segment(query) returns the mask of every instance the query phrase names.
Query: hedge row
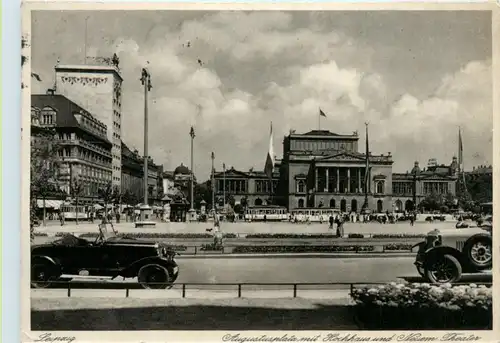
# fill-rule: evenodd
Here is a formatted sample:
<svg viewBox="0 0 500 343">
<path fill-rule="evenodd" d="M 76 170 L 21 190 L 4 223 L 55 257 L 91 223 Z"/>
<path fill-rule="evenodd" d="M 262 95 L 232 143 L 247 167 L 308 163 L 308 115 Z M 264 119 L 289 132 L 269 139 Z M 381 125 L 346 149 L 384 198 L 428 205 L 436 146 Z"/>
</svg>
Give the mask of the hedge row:
<svg viewBox="0 0 500 343">
<path fill-rule="evenodd" d="M 413 244 L 409 244 L 393 243 L 384 246 L 384 251 L 410 251 L 413 246 Z"/>
<path fill-rule="evenodd" d="M 163 238 L 167 238 L 176 239 L 174 238 L 183 239 L 200 239 L 207 238 L 205 239 L 213 238 L 213 235 L 208 233 L 139 233 L 118 233 L 117 236 L 125 238 L 142 238 L 146 239 Z M 85 238 L 95 238 L 99 235 L 96 233 L 84 233 L 78 237 Z M 222 235 L 225 238 L 235 238 L 238 236 L 233 233 L 226 233 Z M 57 233 L 56 236 L 62 236 L 67 233 Z"/>
<path fill-rule="evenodd" d="M 370 252 L 374 251 L 374 246 L 235 246 L 232 252 L 236 254 L 254 253 L 258 254 L 259 253 L 324 253 L 347 252 Z"/>
<path fill-rule="evenodd" d="M 493 317 L 492 312 L 492 289 L 487 287 L 474 285 L 452 287 L 450 284 L 439 285 L 401 283 L 401 284 L 392 283 L 384 285 L 354 289 L 350 295 L 355 302 L 356 316 L 364 329 L 379 330 L 411 330 L 428 329 L 441 330 L 445 329 L 452 330 L 491 330 Z"/>
</svg>

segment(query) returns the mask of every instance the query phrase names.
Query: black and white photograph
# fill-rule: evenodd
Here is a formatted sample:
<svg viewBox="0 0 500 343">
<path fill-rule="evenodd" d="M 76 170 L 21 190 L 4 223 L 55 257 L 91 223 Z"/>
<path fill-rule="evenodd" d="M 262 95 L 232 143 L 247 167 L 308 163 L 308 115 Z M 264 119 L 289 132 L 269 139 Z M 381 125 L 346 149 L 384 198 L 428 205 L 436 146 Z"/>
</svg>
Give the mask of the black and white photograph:
<svg viewBox="0 0 500 343">
<path fill-rule="evenodd" d="M 493 237 L 494 111 L 495 5 L 414 7 L 312 6 L 177 6 L 170 8 L 148 5 L 63 5 L 34 3 L 23 10 L 22 73 L 24 154 L 23 275 L 24 301 L 30 339 L 71 341 L 88 331 L 96 341 L 108 334 L 131 331 L 119 341 L 183 341 L 178 333 L 203 330 L 189 339 L 234 342 L 326 342 L 372 340 L 401 341 L 493 340 Z M 135 336 L 139 330 L 154 336 Z"/>
</svg>

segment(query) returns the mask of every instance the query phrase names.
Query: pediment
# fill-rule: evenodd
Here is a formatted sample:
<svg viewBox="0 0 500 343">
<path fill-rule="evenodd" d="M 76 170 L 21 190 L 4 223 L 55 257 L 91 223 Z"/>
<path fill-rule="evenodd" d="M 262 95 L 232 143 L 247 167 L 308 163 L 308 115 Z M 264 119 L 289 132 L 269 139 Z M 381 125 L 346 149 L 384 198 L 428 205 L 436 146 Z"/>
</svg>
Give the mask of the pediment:
<svg viewBox="0 0 500 343">
<path fill-rule="evenodd" d="M 214 175 L 218 177 L 222 177 L 225 175 L 226 178 L 231 177 L 241 177 L 246 178 L 249 176 L 244 172 L 233 169 L 228 169 L 230 170 L 226 170 L 226 172 L 219 172 Z"/>
<path fill-rule="evenodd" d="M 364 156 L 346 152 L 343 152 L 339 153 L 327 156 L 317 159 L 318 162 L 339 161 L 365 161 L 365 160 Z"/>
</svg>

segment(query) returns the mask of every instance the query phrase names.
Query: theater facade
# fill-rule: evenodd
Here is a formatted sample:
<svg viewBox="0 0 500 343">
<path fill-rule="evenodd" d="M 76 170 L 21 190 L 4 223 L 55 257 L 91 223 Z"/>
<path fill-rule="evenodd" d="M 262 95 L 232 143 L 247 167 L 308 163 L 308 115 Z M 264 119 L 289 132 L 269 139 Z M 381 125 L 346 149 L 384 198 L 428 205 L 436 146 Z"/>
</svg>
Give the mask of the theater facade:
<svg viewBox="0 0 500 343">
<path fill-rule="evenodd" d="M 409 172 L 403 173 L 393 173 L 392 168 L 394 160 L 391 152 L 377 154 L 369 152 L 369 171 L 366 177 L 366 154 L 359 151 L 359 136 L 357 132 L 349 134 L 339 134 L 324 130 L 313 130 L 306 133 L 296 133 L 292 131 L 283 139 L 283 157 L 275 167 L 273 178 L 272 196 L 268 197 L 270 189 L 257 185 L 269 183 L 266 175 L 262 172 L 251 171 L 247 172 L 239 171 L 232 168 L 225 172 L 226 182 L 226 194 L 234 194 L 237 198 L 246 197 L 248 206 L 259 206 L 267 203 L 262 199 L 272 200 L 272 204 L 284 206 L 289 210 L 300 208 L 318 208 L 323 207 L 334 208 L 344 212 L 360 212 L 365 200 L 365 182 L 368 182 L 368 208 L 374 212 L 399 211 L 413 210 L 417 204 L 430 194 L 445 196 L 449 194 L 455 195 L 455 185 L 457 181 L 457 162 L 455 157 L 450 165 L 443 165 L 421 170 L 417 161 Z M 216 195 L 224 191 L 224 172 L 215 172 Z"/>
</svg>

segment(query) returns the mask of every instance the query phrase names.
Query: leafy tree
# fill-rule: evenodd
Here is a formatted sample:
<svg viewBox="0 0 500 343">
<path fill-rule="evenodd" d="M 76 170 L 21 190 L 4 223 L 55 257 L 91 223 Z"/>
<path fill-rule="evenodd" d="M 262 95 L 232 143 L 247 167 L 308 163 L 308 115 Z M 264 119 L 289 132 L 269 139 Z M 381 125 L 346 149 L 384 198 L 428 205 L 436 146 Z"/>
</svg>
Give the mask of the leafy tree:
<svg viewBox="0 0 500 343">
<path fill-rule="evenodd" d="M 107 209 L 107 205 L 113 202 L 113 187 L 111 182 L 108 182 L 106 185 L 98 190 L 98 197 L 103 200 L 104 204 L 105 212 Z"/>
<path fill-rule="evenodd" d="M 84 189 L 84 184 L 79 177 L 75 177 L 71 184 L 71 194 L 75 199 L 76 206 L 78 207 L 79 203 L 79 198 L 82 194 Z M 76 211 L 76 215 L 75 219 L 76 221 L 76 225 L 78 225 L 78 211 Z"/>
<path fill-rule="evenodd" d="M 116 184 L 113 188 L 112 196 L 112 200 L 113 204 L 117 205 L 121 204 L 122 200 L 122 194 L 119 187 Z"/>
<path fill-rule="evenodd" d="M 440 209 L 443 203 L 442 198 L 441 196 L 435 193 L 432 193 L 424 198 L 420 203 L 419 206 L 420 207 L 425 210 L 435 211 Z"/>
<path fill-rule="evenodd" d="M 132 195 L 130 191 L 128 190 L 127 190 L 123 193 L 122 200 L 122 201 L 124 204 L 131 205 Z"/>
<path fill-rule="evenodd" d="M 194 199 L 195 207 L 197 208 L 201 207 L 201 202 L 203 199 L 206 203 L 207 208 L 211 208 L 212 206 L 212 191 L 210 183 L 210 181 L 206 181 L 206 182 L 199 184 L 195 184 L 194 191 Z"/>
<path fill-rule="evenodd" d="M 45 201 L 48 196 L 59 190 L 58 177 L 58 173 L 60 165 L 60 161 L 58 157 L 59 146 L 55 138 L 55 130 L 51 129 L 38 129 L 32 131 L 30 158 L 30 182 L 31 198 L 35 200 L 41 198 L 43 202 L 43 225 L 45 226 L 45 220 L 46 214 Z"/>
</svg>

